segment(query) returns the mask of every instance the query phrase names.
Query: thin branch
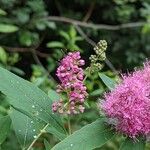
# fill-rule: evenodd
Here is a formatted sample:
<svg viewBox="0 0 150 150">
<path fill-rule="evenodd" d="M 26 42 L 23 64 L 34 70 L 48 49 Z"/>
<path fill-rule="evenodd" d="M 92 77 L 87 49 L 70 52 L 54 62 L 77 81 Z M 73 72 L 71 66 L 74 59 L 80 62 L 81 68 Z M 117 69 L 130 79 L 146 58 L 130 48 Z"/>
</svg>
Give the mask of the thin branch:
<svg viewBox="0 0 150 150">
<path fill-rule="evenodd" d="M 44 53 L 37 51 L 35 51 L 36 54 L 41 57 L 45 58 L 50 57 L 50 54 Z"/>
<path fill-rule="evenodd" d="M 10 47 L 1 45 L 1 47 L 6 48 L 4 49 L 10 52 L 17 52 L 22 53 L 31 52 L 31 49 L 34 49 L 31 47 L 27 48 L 21 47 Z M 38 51 L 35 51 L 36 54 L 41 57 L 46 58 L 50 56 L 49 54 Z"/>
<path fill-rule="evenodd" d="M 45 68 L 41 62 L 36 54 L 35 50 L 33 49 L 32 50 L 31 49 L 32 55 L 35 61 L 43 70 L 46 74 L 49 79 L 51 79 L 55 84 L 56 81 L 54 79 L 47 70 L 46 68 L 45 70 Z"/>
<path fill-rule="evenodd" d="M 90 17 L 91 16 L 94 9 L 95 3 L 95 1 L 93 1 L 90 6 L 84 18 L 83 17 L 83 22 L 87 22 Z"/>
<path fill-rule="evenodd" d="M 62 22 L 70 24 L 76 25 L 87 28 L 98 29 L 113 30 L 119 30 L 125 28 L 131 28 L 140 27 L 146 24 L 148 22 L 133 22 L 124 24 L 116 25 L 99 24 L 91 23 L 84 22 L 77 20 L 65 17 L 53 16 L 49 16 L 45 18 L 41 18 L 44 19 L 57 22 Z"/>
<path fill-rule="evenodd" d="M 94 41 L 89 38 L 79 26 L 75 25 L 74 25 L 79 34 L 91 45 L 94 47 L 96 44 Z"/>
<path fill-rule="evenodd" d="M 37 55 L 41 55 L 39 56 L 46 58 L 44 57 L 49 57 L 49 55 L 47 54 L 36 51 L 36 50 L 39 46 L 41 44 L 36 45 L 35 47 L 31 48 L 16 48 L 4 46 L 1 47 L 3 47 L 7 50 L 11 51 L 12 52 L 30 52 L 31 53 L 33 57 L 35 62 L 41 67 L 50 80 L 52 80 L 55 84 L 56 81 L 54 79 L 47 70 L 46 68 L 45 70 L 45 68 L 39 59 Z"/>
<path fill-rule="evenodd" d="M 49 123 L 47 124 L 46 125 L 37 136 L 33 141 L 30 146 L 29 146 L 27 150 L 31 150 L 31 149 L 36 142 L 41 136 L 44 132 L 45 133 L 46 128 L 49 126 Z"/>
<path fill-rule="evenodd" d="M 78 32 L 88 43 L 94 47 L 96 44 L 96 43 L 87 36 L 79 26 L 75 25 L 75 27 Z M 115 68 L 112 63 L 107 59 L 109 58 L 106 58 L 105 62 L 110 69 L 116 74 L 118 74 L 117 70 Z"/>
<path fill-rule="evenodd" d="M 47 76 L 49 79 L 50 77 L 50 81 L 51 80 L 55 83 L 56 82 L 53 77 L 52 77 L 48 71 L 43 65 L 39 59 L 37 55 L 41 55 L 41 52 L 40 53 L 37 51 L 35 50 L 38 49 L 38 48 L 42 42 L 45 36 L 45 33 L 44 33 L 41 39 L 38 44 L 33 47 L 29 48 L 16 48 L 16 49 L 8 47 L 2 46 L 6 49 L 8 49 L 12 51 L 24 52 L 28 52 L 26 51 L 31 52 L 32 55 L 35 61 L 43 70 Z M 45 56 L 47 55 L 43 55 L 42 53 L 42 56 L 46 57 Z"/>
<path fill-rule="evenodd" d="M 43 65 L 39 59 L 36 53 L 36 49 L 39 47 L 42 42 L 44 38 L 44 36 L 43 36 L 40 41 L 36 46 L 35 44 L 35 47 L 31 49 L 30 50 L 35 61 L 40 67 L 41 65 L 41 67 L 46 74 L 48 78 L 49 78 L 55 83 L 56 82 L 53 77 L 52 77 L 48 71 Z"/>
</svg>

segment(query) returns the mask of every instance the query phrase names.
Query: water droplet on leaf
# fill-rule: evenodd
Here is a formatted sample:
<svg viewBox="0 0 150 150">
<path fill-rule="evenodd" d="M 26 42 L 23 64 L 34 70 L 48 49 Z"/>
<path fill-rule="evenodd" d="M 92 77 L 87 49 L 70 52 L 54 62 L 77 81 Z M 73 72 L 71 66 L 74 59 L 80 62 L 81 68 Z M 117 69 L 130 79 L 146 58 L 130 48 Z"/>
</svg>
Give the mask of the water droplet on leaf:
<svg viewBox="0 0 150 150">
<path fill-rule="evenodd" d="M 32 108 L 35 108 L 35 105 L 32 105 Z"/>
</svg>

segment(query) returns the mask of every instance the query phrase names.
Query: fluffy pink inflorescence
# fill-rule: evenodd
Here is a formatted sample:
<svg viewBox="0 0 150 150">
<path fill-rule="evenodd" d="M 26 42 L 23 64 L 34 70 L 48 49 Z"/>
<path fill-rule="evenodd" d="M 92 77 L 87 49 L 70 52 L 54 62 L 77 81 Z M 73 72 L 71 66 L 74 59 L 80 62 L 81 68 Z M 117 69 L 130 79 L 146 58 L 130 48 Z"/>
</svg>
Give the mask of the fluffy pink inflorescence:
<svg viewBox="0 0 150 150">
<path fill-rule="evenodd" d="M 133 138 L 135 138 L 140 135 L 148 135 L 150 132 L 150 63 L 148 62 L 144 64 L 144 68 L 142 70 L 136 71 L 131 74 L 127 76 L 123 76 L 123 80 L 122 81 L 112 92 L 106 94 L 105 96 L 105 100 L 102 104 L 102 108 L 104 111 L 107 117 L 116 121 L 115 125 L 117 130 Z"/>
<path fill-rule="evenodd" d="M 67 112 L 67 114 L 77 114 L 80 112 L 84 112 L 84 108 L 83 104 L 87 95 L 86 88 L 83 82 L 84 78 L 84 73 L 82 68 L 80 67 L 83 66 L 85 64 L 84 60 L 81 59 L 80 52 L 70 52 L 68 55 L 61 60 L 60 65 L 57 70 L 57 72 L 56 74 L 59 79 L 61 83 L 61 84 L 57 86 L 57 92 L 59 93 L 63 92 L 67 93 L 67 94 L 69 101 L 66 102 L 66 103 L 62 100 L 54 102 L 52 106 L 53 111 L 56 112 L 63 113 Z"/>
</svg>

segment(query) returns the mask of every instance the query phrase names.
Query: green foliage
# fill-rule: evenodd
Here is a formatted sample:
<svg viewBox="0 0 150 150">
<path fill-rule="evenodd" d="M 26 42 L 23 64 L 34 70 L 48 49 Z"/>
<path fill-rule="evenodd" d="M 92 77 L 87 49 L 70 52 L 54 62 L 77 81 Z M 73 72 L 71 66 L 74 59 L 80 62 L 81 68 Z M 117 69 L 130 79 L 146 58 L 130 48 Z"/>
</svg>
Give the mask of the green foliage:
<svg viewBox="0 0 150 150">
<path fill-rule="evenodd" d="M 46 140 L 44 140 L 45 150 L 51 150 L 51 147 L 48 141 Z"/>
<path fill-rule="evenodd" d="M 107 65 L 104 65 L 103 72 L 98 75 L 95 71 L 85 82 L 88 90 L 89 96 L 86 102 L 86 109 L 85 113 L 78 116 L 70 118 L 73 131 L 80 130 L 66 138 L 66 133 L 63 128 L 67 128 L 66 120 L 66 116 L 62 117 L 63 123 L 60 118 L 51 111 L 51 106 L 52 102 L 60 99 L 60 96 L 52 89 L 56 89 L 57 79 L 55 75 L 57 66 L 66 53 L 77 50 L 82 51 L 82 56 L 86 62 L 85 68 L 90 64 L 89 60 L 89 56 L 94 53 L 91 46 L 84 40 L 90 38 L 96 42 L 104 38 L 108 43 L 108 49 L 105 54 L 118 71 L 125 72 L 132 70 L 136 66 L 140 66 L 146 58 L 150 56 L 150 0 L 116 0 L 112 1 L 98 0 L 93 1 L 89 0 L 78 0 L 70 1 L 66 0 L 58 1 L 30 0 L 26 1 L 20 0 L 0 0 L 0 66 L 1 66 L 33 82 L 32 84 L 20 78 L 1 68 L 0 69 L 0 97 L 0 142 L 1 143 L 0 149 L 20 150 L 19 141 L 23 148 L 28 146 L 35 138 L 48 123 L 50 124 L 32 148 L 38 150 L 49 149 L 57 143 L 62 140 L 56 147 L 63 146 L 67 149 L 81 149 L 75 146 L 80 145 L 78 138 L 84 138 L 88 135 L 89 141 L 81 140 L 88 148 L 94 148 L 104 144 L 101 148 L 97 149 L 108 150 L 118 150 L 123 137 L 118 136 L 105 144 L 106 141 L 101 136 L 105 136 L 100 132 L 94 131 L 93 127 L 100 128 L 104 126 L 98 126 L 99 120 L 94 122 L 99 116 L 99 111 L 97 107 L 97 101 L 102 98 L 107 86 L 110 91 L 114 88 L 118 77 L 109 69 Z M 73 18 L 81 21 L 81 24 L 91 23 L 114 25 L 120 25 L 128 23 L 132 23 L 141 22 L 143 26 L 128 28 L 122 28 L 116 31 L 101 29 L 97 30 L 90 28 L 80 27 L 87 36 L 85 38 L 74 26 L 74 24 L 64 23 L 50 20 L 48 16 L 59 16 Z M 144 141 L 134 142 L 128 137 L 120 149 L 138 149 L 138 147 L 144 150 Z M 32 47 L 36 47 L 35 53 L 38 57 L 39 61 L 34 57 L 31 51 Z M 89 133 L 96 132 L 95 134 L 98 138 L 92 142 L 96 137 L 89 135 L 86 128 Z M 10 122 L 5 126 L 1 126 L 4 120 Z M 37 86 L 48 94 L 48 96 L 36 87 Z M 145 149 L 150 149 L 148 142 Z M 73 144 L 71 147 L 72 142 L 79 142 L 79 144 Z M 8 131 L 1 135 L 2 130 Z M 10 129 L 11 120 L 13 130 Z M 33 122 L 33 124 L 27 124 Z M 10 134 L 4 134 L 8 132 Z M 5 97 L 2 93 L 6 95 Z"/>
<path fill-rule="evenodd" d="M 120 150 L 145 150 L 145 142 L 144 138 L 139 138 L 138 141 L 132 141 L 134 140 L 130 138 L 126 138 L 126 139 L 123 143 L 120 148 Z"/>
<path fill-rule="evenodd" d="M 0 27 L 0 32 L 3 33 L 7 33 L 16 32 L 18 29 L 18 27 L 13 25 L 3 24 L 1 22 Z"/>
<path fill-rule="evenodd" d="M 53 123 L 57 126 L 62 130 L 63 130 L 58 118 L 53 114 L 52 113 L 51 109 L 47 109 L 52 106 L 51 105 L 52 103 L 45 93 L 43 92 L 31 83 L 22 79 L 15 75 L 2 68 L 0 68 L 1 75 L 0 76 L 1 86 L 0 84 L 0 89 L 9 99 L 8 99 L 10 104 L 15 107 L 29 113 L 31 116 L 36 117 L 37 117 L 49 124 L 50 120 L 52 125 Z M 22 103 L 22 105 L 19 104 Z"/>
<path fill-rule="evenodd" d="M 106 86 L 111 90 L 113 90 L 115 88 L 116 82 L 104 74 L 103 73 L 99 73 L 99 76 Z"/>
<path fill-rule="evenodd" d="M 49 124 L 57 130 L 65 134 L 65 131 L 59 117 L 52 113 L 51 108 L 52 101 L 49 99 L 47 95 L 35 86 L 29 82 L 22 79 L 6 70 L 2 68 L 0 68 L 0 83 L 1 81 L 0 90 L 8 97 L 7 99 L 10 104 L 15 110 L 10 111 L 10 114 L 16 134 L 19 135 L 19 139 L 22 139 L 20 144 L 24 144 L 25 147 L 29 140 L 33 139 L 36 135 L 33 136 L 34 133 L 33 130 L 31 130 L 37 126 L 37 132 L 35 132 L 36 133 L 42 130 L 41 126 L 38 127 L 38 123 L 43 122 Z M 36 120 L 35 124 L 33 123 L 32 125 L 31 121 L 35 121 Z M 23 124 L 25 126 L 22 126 L 22 122 Z M 19 133 L 21 132 L 22 134 Z"/>
<path fill-rule="evenodd" d="M 42 89 L 47 93 L 52 87 L 53 89 L 55 85 L 55 81 L 52 80 L 48 78 L 48 74 L 45 74 L 45 72 L 41 66 L 36 65 L 32 65 L 32 70 L 33 70 L 31 78 L 31 80 L 34 84 Z M 55 69 L 56 64 L 53 64 L 47 69 L 51 71 L 50 72 Z"/>
<path fill-rule="evenodd" d="M 39 35 L 37 33 L 26 31 L 21 31 L 19 36 L 20 36 L 19 40 L 21 44 L 21 45 L 26 46 L 30 46 L 36 44 L 39 39 Z"/>
<path fill-rule="evenodd" d="M 55 130 L 57 129 L 52 126 L 48 126 L 46 129 L 46 132 L 51 134 L 55 136 L 57 139 L 61 141 L 62 140 L 67 137 L 66 136 L 65 134 L 60 132 L 61 131 Z"/>
<path fill-rule="evenodd" d="M 10 129 L 11 121 L 9 116 L 5 116 L 1 117 L 0 115 L 0 130 L 1 128 L 0 137 L 0 145 L 4 142 L 6 138 L 8 133 L 9 133 Z"/>
<path fill-rule="evenodd" d="M 64 47 L 63 43 L 57 41 L 54 41 L 47 43 L 47 47 L 52 48 L 63 48 Z"/>
<path fill-rule="evenodd" d="M 83 39 L 82 37 L 77 35 L 77 31 L 75 30 L 74 26 L 70 26 L 70 28 L 66 31 L 60 30 L 59 33 L 58 33 L 62 40 L 61 42 L 59 41 L 52 41 L 47 43 L 47 47 L 50 48 L 56 48 L 54 49 L 58 48 L 62 48 L 69 49 L 71 51 L 79 50 L 82 51 L 82 50 L 77 44 L 78 41 L 82 41 Z"/>
<path fill-rule="evenodd" d="M 0 9 L 0 15 L 6 15 L 7 13 L 2 9 Z"/>
<path fill-rule="evenodd" d="M 43 45 L 47 45 L 47 41 L 51 42 L 55 41 L 61 43 L 61 48 L 86 50 L 89 57 L 90 53 L 88 44 L 83 44 L 83 39 L 77 32 L 74 26 L 70 26 L 66 24 L 58 24 L 56 27 L 56 23 L 47 19 L 48 15 L 58 15 L 59 13 L 63 16 L 74 18 L 78 20 L 82 20 L 85 16 L 86 12 L 83 13 L 82 10 L 87 10 L 88 7 L 95 3 L 94 8 L 90 17 L 90 22 L 108 24 L 112 24 L 112 25 L 125 23 L 136 22 L 145 22 L 145 26 L 141 27 L 122 29 L 118 31 L 114 31 L 100 30 L 100 31 L 88 29 L 83 30 L 88 36 L 96 41 L 100 39 L 107 39 L 109 47 L 108 51 L 111 52 L 111 56 L 108 52 L 108 56 L 114 63 L 117 69 L 123 68 L 128 69 L 132 69 L 136 65 L 140 65 L 145 58 L 149 56 L 149 46 L 150 40 L 148 35 L 149 31 L 149 9 L 150 5 L 149 0 L 142 1 L 134 0 L 126 0 L 104 1 L 100 1 L 96 0 L 95 2 L 80 0 L 82 1 L 76 0 L 71 2 L 66 0 L 62 1 L 57 1 L 56 4 L 50 1 L 36 0 L 29 0 L 24 2 L 17 0 L 18 1 L 10 0 L 5 1 L 3 0 L 0 3 L 2 15 L 0 15 L 0 24 L 3 24 L 16 26 L 20 29 L 15 32 L 10 37 L 9 34 L 5 35 L 1 40 L 1 44 L 9 45 L 9 41 L 11 45 L 26 46 L 33 46 L 39 43 L 44 36 L 44 40 L 45 38 Z M 98 18 L 97 12 L 101 14 Z M 2 27 L 1 30 L 5 30 Z M 52 48 L 58 48 L 57 46 Z M 7 40 L 9 38 L 12 40 Z M 79 8 L 78 10 L 75 8 Z M 140 52 L 140 56 L 138 55 Z"/>
<path fill-rule="evenodd" d="M 6 51 L 3 47 L 0 46 L 0 66 L 1 66 L 8 69 L 9 70 L 13 71 L 13 72 L 18 74 L 19 75 L 24 75 L 25 74 L 24 71 L 19 68 L 18 68 L 14 66 L 20 59 L 19 54 L 17 53 L 11 53 L 11 54 L 7 52 Z"/>
<path fill-rule="evenodd" d="M 60 98 L 60 95 L 53 90 L 50 89 L 48 92 L 48 95 L 51 100 L 54 101 L 60 100 L 61 96 Z"/>
<path fill-rule="evenodd" d="M 41 131 L 40 131 L 43 127 L 44 123 L 42 123 L 42 121 L 37 120 L 37 117 L 36 119 L 32 119 L 27 116 L 24 114 L 13 108 L 11 108 L 10 111 L 10 115 L 12 122 L 13 128 L 20 143 L 22 148 L 23 149 L 29 145 L 37 136 Z"/>
<path fill-rule="evenodd" d="M 47 20 L 42 20 L 42 18 L 47 16 L 48 14 L 46 10 L 44 2 L 41 0 L 30 0 L 26 2 L 22 3 L 21 1 L 3 1 L 3 0 L 0 2 L 0 6 L 5 9 L 3 9 L 0 14 L 2 14 L 0 20 L 0 32 L 7 33 L 19 31 L 13 36 L 16 36 L 17 34 L 17 41 L 15 39 L 15 43 L 19 41 L 19 44 L 22 46 L 32 46 L 36 44 L 39 40 L 40 33 L 36 31 L 42 31 L 47 29 L 52 29 L 52 30 L 56 28 L 55 23 Z M 10 12 L 11 9 L 11 14 Z"/>
<path fill-rule="evenodd" d="M 7 54 L 3 48 L 1 46 L 0 48 L 0 58 L 1 62 L 5 64 L 7 60 Z"/>
<path fill-rule="evenodd" d="M 58 150 L 62 149 L 67 150 L 78 150 L 76 149 L 85 150 L 91 150 L 95 148 L 100 147 L 104 144 L 109 140 L 112 139 L 115 133 L 109 128 L 111 127 L 107 127 L 104 122 L 104 119 L 100 119 L 96 121 L 88 125 L 87 125 L 81 129 L 77 131 L 55 146 L 55 147 L 52 148 L 52 150 Z"/>
</svg>

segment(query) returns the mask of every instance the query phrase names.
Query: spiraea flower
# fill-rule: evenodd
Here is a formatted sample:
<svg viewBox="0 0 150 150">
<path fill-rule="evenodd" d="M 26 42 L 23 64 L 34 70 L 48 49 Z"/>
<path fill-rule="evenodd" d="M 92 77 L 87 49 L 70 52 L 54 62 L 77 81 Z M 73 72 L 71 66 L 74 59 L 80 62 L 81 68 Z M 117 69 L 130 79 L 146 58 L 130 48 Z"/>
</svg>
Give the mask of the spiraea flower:
<svg viewBox="0 0 150 150">
<path fill-rule="evenodd" d="M 66 100 L 64 99 L 53 103 L 52 108 L 54 112 L 58 112 L 63 114 L 65 113 L 70 114 L 74 114 L 83 113 L 85 108 L 84 107 L 83 105 L 86 97 L 87 97 L 86 87 L 83 82 L 84 78 L 84 72 L 82 68 L 81 67 L 85 64 L 84 60 L 81 59 L 80 52 L 73 52 L 71 53 L 70 53 L 65 57 L 61 60 L 60 65 L 57 70 L 57 72 L 56 74 L 59 79 L 61 83 L 61 84 L 57 86 L 57 92 L 59 93 L 66 94 Z"/>
<path fill-rule="evenodd" d="M 105 99 L 102 103 L 101 107 L 104 112 L 108 118 L 113 119 L 115 122 L 116 129 L 122 133 L 123 133 L 133 138 L 135 138 L 140 135 L 142 135 L 146 136 L 150 134 L 150 63 L 148 62 L 144 64 L 144 68 L 141 70 L 136 71 L 131 74 L 124 76 L 123 77 L 122 81 L 112 92 L 108 93 L 105 95 Z"/>
</svg>

